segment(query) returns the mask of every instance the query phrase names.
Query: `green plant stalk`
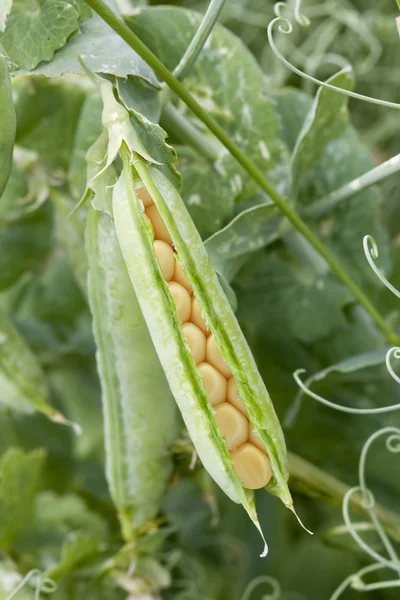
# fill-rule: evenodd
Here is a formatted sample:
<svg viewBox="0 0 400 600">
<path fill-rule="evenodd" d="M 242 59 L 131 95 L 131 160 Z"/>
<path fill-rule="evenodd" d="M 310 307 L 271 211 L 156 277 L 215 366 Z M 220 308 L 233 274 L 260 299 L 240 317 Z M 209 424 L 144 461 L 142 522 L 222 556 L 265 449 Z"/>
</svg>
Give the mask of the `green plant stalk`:
<svg viewBox="0 0 400 600">
<path fill-rule="evenodd" d="M 224 6 L 226 0 L 211 0 L 207 10 L 196 33 L 183 56 L 175 69 L 174 68 L 173 75 L 179 80 L 184 79 L 193 66 L 213 29 Z"/>
<path fill-rule="evenodd" d="M 351 198 L 367 188 L 400 171 L 400 154 L 398 154 L 362 175 L 329 194 L 301 211 L 301 215 L 313 218 L 318 218 L 325 215 L 340 203 Z"/>
<path fill-rule="evenodd" d="M 292 487 L 301 493 L 310 497 L 318 498 L 328 503 L 341 504 L 350 487 L 335 477 L 296 454 L 288 452 L 290 480 Z M 400 515 L 393 511 L 389 510 L 377 503 L 374 508 L 375 514 L 381 521 L 389 535 L 396 541 L 400 541 Z M 365 510 L 363 507 L 363 499 L 361 494 L 353 494 L 351 500 L 354 509 L 361 513 L 365 514 Z"/>
<path fill-rule="evenodd" d="M 192 96 L 181 82 L 180 83 L 155 55 L 113 12 L 102 0 L 85 0 L 88 5 L 153 69 L 210 130 L 214 134 L 252 178 L 269 196 L 297 230 L 303 235 L 324 259 L 336 276 L 349 288 L 353 295 L 366 310 L 389 342 L 399 346 L 400 340 L 388 325 L 363 292 L 342 267 L 335 257 L 293 209 L 264 176 L 262 172 L 255 166 L 211 116 L 200 105 Z"/>
<path fill-rule="evenodd" d="M 161 125 L 168 131 L 172 131 L 183 143 L 188 144 L 206 158 L 213 162 L 217 160 L 223 149 L 215 138 L 212 138 L 199 131 L 170 101 L 163 108 L 161 116 Z"/>
</svg>

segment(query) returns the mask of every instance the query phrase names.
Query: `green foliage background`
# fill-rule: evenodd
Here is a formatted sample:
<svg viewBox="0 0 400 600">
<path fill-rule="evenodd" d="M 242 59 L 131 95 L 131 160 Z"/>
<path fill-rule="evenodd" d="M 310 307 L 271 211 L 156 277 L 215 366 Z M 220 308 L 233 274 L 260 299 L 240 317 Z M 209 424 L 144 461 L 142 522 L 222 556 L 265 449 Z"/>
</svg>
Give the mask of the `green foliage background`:
<svg viewBox="0 0 400 600">
<path fill-rule="evenodd" d="M 0 42 L 11 63 L 17 128 L 13 170 L 0 204 L 0 359 L 0 599 L 5 598 L 32 568 L 57 582 L 56 599 L 142 598 L 240 600 L 248 584 L 264 574 L 277 578 L 282 588 L 281 600 L 327 600 L 343 579 L 369 562 L 341 526 L 341 482 L 356 486 L 359 455 L 367 436 L 380 427 L 399 424 L 398 413 L 370 416 L 356 416 L 339 413 L 305 398 L 296 414 L 291 411 L 298 389 L 291 374 L 299 367 L 311 374 L 323 372 L 312 388 L 335 402 L 364 409 L 400 402 L 400 392 L 383 363 L 387 342 L 347 290 L 236 163 L 178 99 L 170 97 L 174 108 L 197 132 L 195 141 L 165 109 L 165 94 L 151 69 L 88 9 L 83 1 L 46 0 L 34 3 L 15 0 Z M 289 450 L 320 468 L 321 483 L 306 466 L 292 478 L 296 508 L 314 537 L 309 537 L 276 499 L 264 493 L 258 493 L 258 512 L 271 549 L 267 559 L 259 559 L 260 541 L 243 510 L 217 490 L 200 466 L 190 469 L 192 447 L 183 429 L 173 449 L 175 469 L 158 520 L 141 532 L 134 549 L 124 544 L 105 480 L 100 388 L 95 363 L 95 349 L 85 287 L 86 264 L 83 248 L 84 210 L 67 217 L 86 190 L 85 153 L 101 132 L 101 101 L 76 58 L 78 51 L 91 69 L 109 78 L 126 106 L 146 147 L 167 163 L 161 130 L 150 127 L 142 115 L 165 129 L 177 153 L 182 194 L 231 299 L 282 422 Z M 268 47 L 266 28 L 273 15 L 273 3 L 262 0 L 228 0 L 218 25 L 184 84 L 299 212 L 400 151 L 397 111 L 352 100 L 325 89 L 319 91 L 283 67 Z M 277 37 L 279 49 L 297 66 L 341 87 L 400 103 L 397 56 L 399 51 L 395 1 L 304 3 L 303 11 L 313 20 L 309 29 Z M 399 306 L 373 275 L 361 249 L 364 234 L 374 235 L 380 249 L 378 264 L 395 286 L 400 284 L 398 173 L 342 202 L 321 217 L 307 221 L 396 330 L 399 323 Z M 177 66 L 207 6 L 190 0 L 158 6 L 121 0 L 118 5 L 128 24 L 171 70 Z M 390 512 L 391 534 L 400 541 L 400 463 L 379 445 L 368 466 L 368 481 L 377 498 Z M 367 600 L 392 600 L 397 592 L 384 590 L 363 595 Z M 329 503 L 325 503 L 324 476 L 338 478 Z M 82 436 L 47 417 L 60 420 L 60 415 L 82 427 Z M 33 598 L 34 586 L 28 584 L 15 598 Z M 354 67 L 338 72 L 339 55 Z M 250 598 L 263 598 L 260 584 Z M 352 600 L 358 593 L 349 591 L 342 598 Z M 16 336 L 11 349 L 3 344 Z M 370 542 L 380 547 L 372 532 Z"/>
</svg>

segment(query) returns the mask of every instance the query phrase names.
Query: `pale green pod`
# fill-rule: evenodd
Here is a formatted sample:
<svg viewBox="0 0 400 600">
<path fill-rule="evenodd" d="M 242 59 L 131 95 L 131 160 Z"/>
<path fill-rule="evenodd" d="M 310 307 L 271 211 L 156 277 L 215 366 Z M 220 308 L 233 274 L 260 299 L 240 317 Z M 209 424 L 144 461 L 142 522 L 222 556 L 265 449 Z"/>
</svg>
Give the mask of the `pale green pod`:
<svg viewBox="0 0 400 600">
<path fill-rule="evenodd" d="M 114 226 L 109 216 L 89 207 L 86 235 L 86 245 L 89 263 L 88 290 L 97 349 L 97 364 L 101 380 L 106 454 L 106 474 L 112 498 L 118 510 L 125 538 L 131 540 L 134 530 L 155 517 L 158 512 L 172 468 L 170 448 L 177 434 L 177 411 L 163 371 L 161 367 L 126 269 L 116 236 Z"/>
<path fill-rule="evenodd" d="M 131 279 L 161 363 L 174 396 L 203 465 L 225 493 L 234 501 L 242 504 L 257 527 L 261 532 L 256 512 L 253 492 L 246 489 L 234 471 L 233 463 L 202 384 L 196 364 L 185 341 L 175 307 L 154 253 L 151 237 L 142 215 L 142 207 L 135 194 L 129 154 L 124 155 L 124 170 L 113 192 L 113 213 L 118 238 Z M 273 484 L 267 488 L 280 497 L 288 507 L 292 509 L 292 501 L 287 485 L 286 449 L 280 425 L 246 342 L 210 262 L 199 235 L 176 190 L 162 174 L 154 168 L 149 169 L 135 156 L 135 167 L 154 200 L 172 237 L 180 259 L 216 341 L 235 377 L 242 397 L 249 412 L 249 418 L 260 433 L 269 453 L 273 475 Z M 164 218 L 165 210 L 169 214 Z"/>
</svg>

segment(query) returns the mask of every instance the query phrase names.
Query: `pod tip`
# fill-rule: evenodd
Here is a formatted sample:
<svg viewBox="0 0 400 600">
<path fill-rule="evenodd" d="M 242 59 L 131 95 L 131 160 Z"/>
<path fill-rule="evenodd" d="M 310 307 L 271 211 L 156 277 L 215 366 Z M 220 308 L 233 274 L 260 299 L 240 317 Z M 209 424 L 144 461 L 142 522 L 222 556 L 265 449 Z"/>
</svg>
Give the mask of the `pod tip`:
<svg viewBox="0 0 400 600">
<path fill-rule="evenodd" d="M 305 531 L 311 535 L 314 535 L 312 531 L 311 531 L 305 526 L 296 512 L 293 506 L 293 505 L 287 508 L 293 512 L 298 522 Z"/>
</svg>

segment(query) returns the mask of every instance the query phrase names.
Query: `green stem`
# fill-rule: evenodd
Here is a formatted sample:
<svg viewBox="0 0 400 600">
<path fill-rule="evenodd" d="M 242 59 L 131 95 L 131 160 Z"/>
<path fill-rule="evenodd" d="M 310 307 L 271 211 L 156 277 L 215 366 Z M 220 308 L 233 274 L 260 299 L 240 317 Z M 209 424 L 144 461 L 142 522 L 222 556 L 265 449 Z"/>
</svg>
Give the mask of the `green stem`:
<svg viewBox="0 0 400 600">
<path fill-rule="evenodd" d="M 214 138 L 214 140 L 210 137 L 199 131 L 173 104 L 169 102 L 164 106 L 161 117 L 161 124 L 167 131 L 172 132 L 182 142 L 189 145 L 196 150 L 203 156 L 213 162 L 217 160 L 221 152 L 218 141 Z"/>
<path fill-rule="evenodd" d="M 340 504 L 350 488 L 344 483 L 300 456 L 291 452 L 288 453 L 290 478 L 291 486 L 299 492 L 313 498 L 318 498 L 329 503 Z M 396 541 L 400 541 L 400 517 L 397 513 L 387 509 L 378 503 L 374 507 L 374 514 L 379 518 L 388 534 Z M 363 502 L 363 497 L 359 494 L 354 494 L 351 499 L 351 503 L 357 511 L 364 513 Z"/>
<path fill-rule="evenodd" d="M 154 54 L 129 28 L 124 22 L 120 20 L 102 0 L 86 0 L 88 5 L 153 69 L 210 130 L 228 150 L 249 175 L 269 196 L 286 216 L 292 224 L 310 243 L 325 260 L 331 269 L 336 275 L 351 291 L 354 296 L 366 310 L 390 343 L 400 345 L 400 340 L 386 323 L 364 293 L 345 271 L 337 260 L 301 218 L 264 176 L 262 172 L 246 156 L 224 130 L 195 99 Z"/>
<path fill-rule="evenodd" d="M 328 213 L 340 203 L 349 199 L 364 190 L 381 181 L 391 175 L 400 171 L 400 154 L 395 156 L 348 183 L 301 211 L 301 215 L 313 218 L 318 218 Z"/>
<path fill-rule="evenodd" d="M 178 80 L 184 79 L 194 64 L 206 42 L 220 14 L 225 3 L 225 0 L 211 0 L 207 10 L 197 31 L 190 44 L 176 68 L 174 69 L 173 74 Z"/>
</svg>

